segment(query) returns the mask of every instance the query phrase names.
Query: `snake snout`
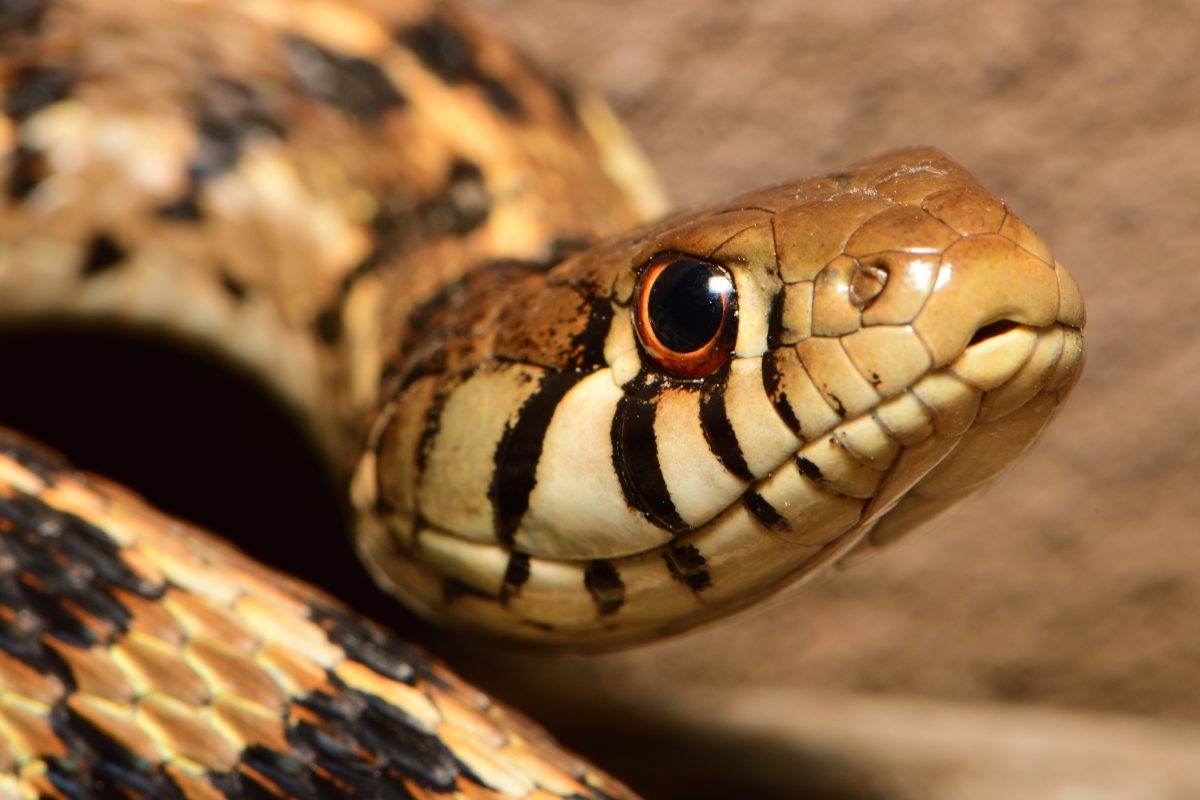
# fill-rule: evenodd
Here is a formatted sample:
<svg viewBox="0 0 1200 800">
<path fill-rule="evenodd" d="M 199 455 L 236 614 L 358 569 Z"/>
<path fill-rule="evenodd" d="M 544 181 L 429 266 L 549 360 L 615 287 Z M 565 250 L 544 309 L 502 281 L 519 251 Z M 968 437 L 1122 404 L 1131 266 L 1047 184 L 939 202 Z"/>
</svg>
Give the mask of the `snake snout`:
<svg viewBox="0 0 1200 800">
<path fill-rule="evenodd" d="M 1067 272 L 1047 253 L 1035 254 L 1002 232 L 964 236 L 946 249 L 942 255 L 934 289 L 912 325 L 929 348 L 935 368 L 949 364 L 969 346 L 1003 334 L 1020 325 L 1042 328 L 1057 323 L 1082 327 L 1084 319 L 1079 290 Z"/>
</svg>

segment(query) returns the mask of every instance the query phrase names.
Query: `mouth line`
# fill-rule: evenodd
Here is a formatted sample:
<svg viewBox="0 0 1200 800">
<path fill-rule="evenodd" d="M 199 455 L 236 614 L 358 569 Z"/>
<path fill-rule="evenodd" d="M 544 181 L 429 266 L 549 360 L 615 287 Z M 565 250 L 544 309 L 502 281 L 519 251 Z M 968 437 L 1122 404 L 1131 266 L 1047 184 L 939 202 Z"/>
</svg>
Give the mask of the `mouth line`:
<svg viewBox="0 0 1200 800">
<path fill-rule="evenodd" d="M 1017 321 L 1007 317 L 1003 317 L 978 327 L 958 355 L 937 369 L 954 364 L 963 355 L 980 345 L 985 344 L 1004 337 L 1013 331 L 1022 329 L 1030 331 L 1039 336 L 1049 331 L 1060 329 L 1064 331 L 1082 331 L 1082 327 L 1062 320 L 1056 320 L 1043 324 L 1038 324 Z"/>
<path fill-rule="evenodd" d="M 967 345 L 968 348 L 992 338 L 1000 336 L 1023 324 L 1007 318 L 1002 318 L 979 327 L 972 336 Z"/>
</svg>

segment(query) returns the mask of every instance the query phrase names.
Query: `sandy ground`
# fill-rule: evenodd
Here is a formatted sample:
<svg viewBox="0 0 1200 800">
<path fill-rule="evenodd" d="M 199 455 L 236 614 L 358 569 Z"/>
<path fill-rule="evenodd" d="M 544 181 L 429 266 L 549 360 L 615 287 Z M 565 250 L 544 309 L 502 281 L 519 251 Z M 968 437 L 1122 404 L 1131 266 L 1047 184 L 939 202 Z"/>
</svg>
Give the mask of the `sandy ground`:
<svg viewBox="0 0 1200 800">
<path fill-rule="evenodd" d="M 676 2 L 672 0 L 484 0 L 487 7 L 547 66 L 607 95 L 656 164 L 672 197 L 685 204 L 706 201 L 765 182 L 826 171 L 878 151 L 915 143 L 939 145 L 964 163 L 1044 236 L 1077 278 L 1088 302 L 1088 368 L 1072 402 L 1035 451 L 997 486 L 940 519 L 921 536 L 757 613 L 651 648 L 595 658 L 544 659 L 483 653 L 458 657 L 464 669 L 569 731 L 576 702 L 660 705 L 677 686 L 708 693 L 765 686 L 963 701 L 994 701 L 1200 721 L 1200 489 L 1200 268 L 1200 5 L 1183 3 L 1086 2 L 923 3 Z M 567 687 L 588 686 L 582 700 Z"/>
</svg>

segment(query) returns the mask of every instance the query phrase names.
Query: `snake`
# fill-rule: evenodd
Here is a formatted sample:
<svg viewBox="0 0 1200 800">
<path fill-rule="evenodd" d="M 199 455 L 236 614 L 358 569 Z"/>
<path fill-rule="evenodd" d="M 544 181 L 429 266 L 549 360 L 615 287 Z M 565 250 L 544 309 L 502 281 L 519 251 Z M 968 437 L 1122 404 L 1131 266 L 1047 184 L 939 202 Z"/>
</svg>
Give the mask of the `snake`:
<svg viewBox="0 0 1200 800">
<path fill-rule="evenodd" d="M 1060 408 L 1082 371 L 1084 307 L 1078 286 L 1040 237 L 948 155 L 928 146 L 897 150 L 818 177 L 772 185 L 707 207 L 667 213 L 646 159 L 600 99 L 564 87 L 458 3 L 429 0 L 29 0 L 0 5 L 0 319 L 5 329 L 67 321 L 119 327 L 203 349 L 253 374 L 302 420 L 337 475 L 354 515 L 354 546 L 374 578 L 419 614 L 468 634 L 543 648 L 607 650 L 679 633 L 752 605 L 832 565 L 892 542 L 994 478 L 1026 450 Z M 0 798 L 634 798 L 634 792 L 413 645 L 318 590 L 269 567 L 12 430 L 0 436 Z"/>
</svg>

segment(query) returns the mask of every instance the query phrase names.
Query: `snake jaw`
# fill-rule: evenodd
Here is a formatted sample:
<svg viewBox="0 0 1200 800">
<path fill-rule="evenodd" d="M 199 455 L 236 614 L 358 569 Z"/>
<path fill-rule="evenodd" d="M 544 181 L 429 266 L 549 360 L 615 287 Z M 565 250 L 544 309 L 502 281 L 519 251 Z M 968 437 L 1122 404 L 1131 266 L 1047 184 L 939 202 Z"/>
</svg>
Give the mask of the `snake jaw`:
<svg viewBox="0 0 1200 800">
<path fill-rule="evenodd" d="M 493 319 L 499 332 L 486 341 L 447 338 L 446 372 L 420 375 L 404 389 L 367 460 L 366 525 L 359 545 L 376 574 L 417 609 L 464 626 L 542 644 L 603 649 L 685 629 L 751 604 L 868 541 L 888 542 L 998 474 L 1032 442 L 1066 397 L 1081 367 L 1083 307 L 1076 285 L 1031 231 L 957 165 L 937 151 L 913 149 L 861 164 L 851 171 L 752 193 L 716 210 L 671 218 L 626 240 L 609 242 L 562 262 L 542 281 L 508 281 Z M 634 333 L 634 291 L 644 264 L 660 264 L 663 252 L 722 265 L 736 285 L 737 332 L 730 359 L 708 376 L 685 380 L 659 372 Z M 494 309 L 497 287 L 485 275 L 457 292 L 469 314 L 473 292 Z"/>
</svg>

